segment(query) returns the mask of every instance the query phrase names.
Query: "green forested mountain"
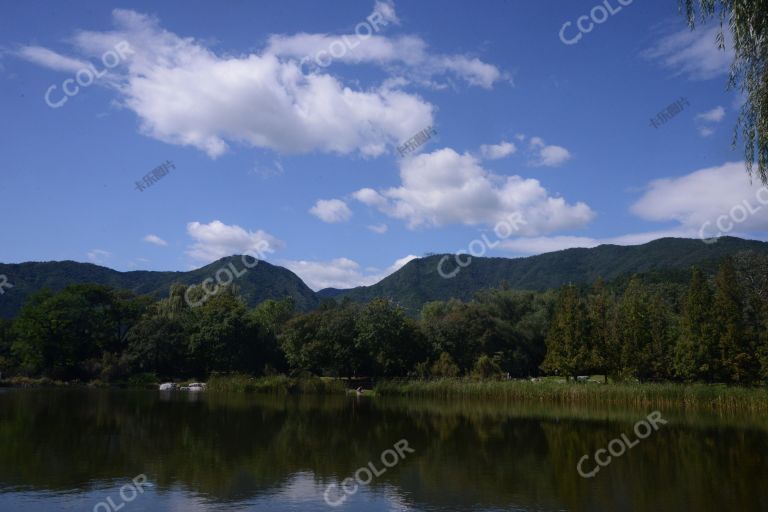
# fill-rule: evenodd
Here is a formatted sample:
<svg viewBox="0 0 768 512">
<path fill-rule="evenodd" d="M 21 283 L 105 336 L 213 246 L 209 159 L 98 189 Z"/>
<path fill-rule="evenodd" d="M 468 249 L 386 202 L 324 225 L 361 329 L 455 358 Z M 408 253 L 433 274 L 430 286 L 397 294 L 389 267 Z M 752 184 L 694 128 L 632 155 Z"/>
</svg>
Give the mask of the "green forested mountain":
<svg viewBox="0 0 768 512">
<path fill-rule="evenodd" d="M 0 264 L 0 275 L 6 275 L 13 288 L 7 289 L 0 297 L 0 318 L 11 318 L 17 313 L 32 293 L 47 288 L 53 291 L 58 291 L 72 284 L 92 283 L 105 285 L 117 289 L 133 291 L 137 294 L 166 297 L 172 284 L 199 285 L 204 279 L 213 277 L 220 268 L 228 268 L 231 264 L 240 276 L 234 280 L 235 287 L 251 307 L 267 299 L 278 299 L 290 296 L 294 298 L 297 309 L 303 311 L 316 307 L 317 299 L 313 291 L 307 287 L 301 279 L 289 270 L 261 261 L 253 268 L 247 270 L 239 256 L 230 256 L 190 272 L 170 272 L 142 271 L 120 272 L 93 264 L 69 261 L 55 262 L 30 262 L 18 264 Z M 222 279 L 228 278 L 222 274 Z"/>
<path fill-rule="evenodd" d="M 357 302 L 368 302 L 376 298 L 388 298 L 415 314 L 425 302 L 452 299 L 470 300 L 478 291 L 507 285 L 511 289 L 546 290 L 570 283 L 587 285 L 599 277 L 609 280 L 620 280 L 636 273 L 647 274 L 665 282 L 684 282 L 688 279 L 690 266 L 697 265 L 707 274 L 713 274 L 721 257 L 747 251 L 768 253 L 768 243 L 725 237 L 712 244 L 706 244 L 699 240 L 667 238 L 636 246 L 605 245 L 590 249 L 571 249 L 523 258 L 473 258 L 470 264 L 448 280 L 439 274 L 438 265 L 445 255 L 435 255 L 411 261 L 401 269 L 374 285 L 347 290 L 327 289 L 314 294 L 292 271 L 262 261 L 233 282 L 250 307 L 264 300 L 292 296 L 299 311 L 314 309 L 320 299 L 348 297 Z M 56 292 L 71 284 L 94 283 L 158 297 L 166 297 L 172 283 L 195 285 L 214 275 L 221 268 L 232 264 L 239 273 L 245 268 L 239 256 L 231 256 L 190 272 L 165 272 L 143 271 L 121 272 L 91 264 L 70 261 L 56 262 L 31 262 L 19 264 L 0 264 L 0 275 L 6 275 L 14 287 L 0 297 L 0 317 L 10 318 L 17 313 L 30 294 L 45 288 Z M 448 255 L 442 266 L 443 274 L 450 275 L 458 268 L 453 255 Z"/>
<path fill-rule="evenodd" d="M 454 255 L 435 255 L 411 261 L 401 269 L 374 285 L 346 290 L 329 289 L 318 292 L 319 297 L 349 298 L 357 302 L 366 302 L 379 297 L 387 298 L 412 311 L 418 311 L 425 302 L 455 298 L 468 301 L 477 291 L 504 286 L 514 289 L 541 290 L 556 288 L 565 284 L 588 284 L 600 277 L 606 280 L 624 278 L 636 273 L 656 275 L 659 280 L 685 282 L 689 276 L 689 268 L 695 264 L 708 274 L 713 275 L 721 258 L 747 251 L 768 253 L 768 243 L 725 236 L 711 245 L 692 239 L 665 238 L 635 246 L 604 245 L 589 249 L 570 249 L 523 258 L 472 258 L 471 263 L 451 278 L 443 278 L 438 271 L 438 266 L 443 258 L 442 271 L 443 275 L 451 275 L 458 267 Z M 466 263 L 466 256 L 462 256 L 462 262 Z"/>
</svg>

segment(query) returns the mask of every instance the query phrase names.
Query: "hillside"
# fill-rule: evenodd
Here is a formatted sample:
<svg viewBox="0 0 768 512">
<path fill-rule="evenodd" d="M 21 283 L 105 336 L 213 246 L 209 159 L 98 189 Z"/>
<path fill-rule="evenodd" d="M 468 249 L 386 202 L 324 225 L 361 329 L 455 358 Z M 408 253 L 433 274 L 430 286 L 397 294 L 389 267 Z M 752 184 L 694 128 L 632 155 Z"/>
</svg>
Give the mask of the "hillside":
<svg viewBox="0 0 768 512">
<path fill-rule="evenodd" d="M 6 293 L 0 296 L 0 317 L 7 318 L 13 317 L 23 305 L 30 294 L 45 288 L 57 291 L 71 284 L 84 283 L 95 283 L 157 297 L 166 297 L 173 282 L 188 285 L 198 285 L 205 279 L 214 276 L 219 269 L 231 263 L 239 273 L 245 269 L 239 256 L 230 256 L 190 272 L 174 272 L 140 271 L 121 272 L 89 263 L 80 263 L 72 261 L 52 262 L 30 262 L 18 264 L 0 264 L 0 275 L 6 275 L 15 288 L 6 289 Z M 284 268 L 260 260 L 258 265 L 241 275 L 234 282 L 250 307 L 266 300 L 293 296 L 299 310 L 306 311 L 316 306 L 317 298 L 298 276 Z"/>
<path fill-rule="evenodd" d="M 440 276 L 437 269 L 443 255 L 434 255 L 412 261 L 375 285 L 346 290 L 326 289 L 315 293 L 292 271 L 263 261 L 234 281 L 250 307 L 270 298 L 294 297 L 299 310 L 304 311 L 314 308 L 320 299 L 349 297 L 353 301 L 366 302 L 378 297 L 390 298 L 412 312 L 418 311 L 425 302 L 453 298 L 468 300 L 479 290 L 500 286 L 503 282 L 515 289 L 543 290 L 569 283 L 590 283 L 599 277 L 610 280 L 637 273 L 663 273 L 666 280 L 686 280 L 691 265 L 698 265 L 711 274 L 722 257 L 745 251 L 768 252 L 768 243 L 726 237 L 713 244 L 704 244 L 699 240 L 666 238 L 636 246 L 605 245 L 590 249 L 570 249 L 523 258 L 473 258 L 471 264 L 449 279 Z M 91 264 L 70 261 L 54 262 L 32 262 L 17 264 L 0 264 L 0 275 L 5 274 L 14 287 L 0 297 L 0 317 L 10 318 L 16 314 L 31 293 L 46 288 L 56 291 L 74 283 L 96 283 L 158 297 L 166 296 L 172 283 L 192 285 L 214 276 L 217 270 L 231 263 L 239 271 L 244 268 L 239 256 L 231 256 L 189 272 L 132 271 L 122 272 Z M 457 267 L 453 256 L 449 255 L 442 268 L 444 273 L 450 275 Z"/>
<path fill-rule="evenodd" d="M 663 271 L 670 277 L 677 275 L 686 280 L 688 269 L 693 265 L 698 265 L 708 273 L 714 272 L 717 262 L 723 257 L 745 251 L 768 252 L 768 243 L 725 237 L 713 244 L 706 244 L 699 240 L 666 238 L 635 246 L 604 245 L 589 249 L 570 249 L 523 258 L 473 258 L 470 265 L 462 269 L 452 278 L 443 278 L 438 272 L 438 265 L 445 255 L 436 255 L 414 260 L 375 285 L 347 290 L 321 290 L 318 294 L 319 298 L 333 297 L 339 299 L 346 296 L 355 301 L 366 302 L 377 297 L 390 298 L 411 311 L 417 311 L 425 302 L 453 298 L 468 300 L 479 290 L 500 286 L 503 282 L 513 289 L 543 290 L 560 286 L 566 283 L 591 283 L 599 277 L 609 280 L 636 273 L 647 273 Z M 443 274 L 451 275 L 458 266 L 451 254 L 442 266 Z"/>
</svg>

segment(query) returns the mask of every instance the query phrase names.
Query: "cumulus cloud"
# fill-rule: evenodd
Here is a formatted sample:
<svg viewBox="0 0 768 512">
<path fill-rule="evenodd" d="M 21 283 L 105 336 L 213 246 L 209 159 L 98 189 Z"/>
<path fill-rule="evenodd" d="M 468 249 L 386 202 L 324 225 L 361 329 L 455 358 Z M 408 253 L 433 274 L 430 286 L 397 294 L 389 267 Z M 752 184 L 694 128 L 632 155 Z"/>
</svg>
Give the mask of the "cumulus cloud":
<svg viewBox="0 0 768 512">
<path fill-rule="evenodd" d="M 337 199 L 332 199 L 328 200 L 318 200 L 314 206 L 308 211 L 326 223 L 335 223 L 347 221 L 352 217 L 352 212 L 344 201 Z"/>
<path fill-rule="evenodd" d="M 480 153 L 483 158 L 489 160 L 500 159 L 516 152 L 517 148 L 513 143 L 502 141 L 501 143 L 493 145 L 481 145 L 480 149 Z"/>
<path fill-rule="evenodd" d="M 205 263 L 209 263 L 223 257 L 239 254 L 255 254 L 264 256 L 284 246 L 283 242 L 266 232 L 261 230 L 250 232 L 237 225 L 226 225 L 217 219 L 207 224 L 203 224 L 199 222 L 188 222 L 187 227 L 187 233 L 196 241 L 187 249 L 187 254 L 194 259 Z"/>
<path fill-rule="evenodd" d="M 743 233 L 764 231 L 768 230 L 768 207 L 760 203 L 759 198 L 764 197 L 768 202 L 768 191 L 758 183 L 750 183 L 743 162 L 731 162 L 718 167 L 701 169 L 681 177 L 661 179 L 651 182 L 646 192 L 630 209 L 633 213 L 644 219 L 655 221 L 676 221 L 681 229 L 691 231 L 698 234 L 703 226 L 713 226 L 721 215 L 731 216 L 734 209 L 739 207 L 739 211 L 735 216 L 740 219 L 746 201 L 753 213 L 748 213 L 743 221 L 738 223 L 738 232 Z"/>
<path fill-rule="evenodd" d="M 547 145 L 541 137 L 531 137 L 529 144 L 529 149 L 533 152 L 535 156 L 531 164 L 535 166 L 557 167 L 570 160 L 572 156 L 566 148 L 554 145 Z"/>
<path fill-rule="evenodd" d="M 462 224 L 467 225 L 492 224 L 507 219 L 512 215 L 521 215 L 526 223 L 519 234 L 530 236 L 566 229 L 582 227 L 594 218 L 594 213 L 585 203 L 569 204 L 562 198 L 551 197 L 538 180 L 512 176 L 495 175 L 483 168 L 477 157 L 469 154 L 459 154 L 449 147 L 401 161 L 400 168 L 401 186 L 379 191 L 367 187 L 352 194 L 356 200 L 376 208 L 388 216 L 406 221 L 409 228 Z"/>
<path fill-rule="evenodd" d="M 392 80 L 405 84 L 412 82 L 443 89 L 447 84 L 434 81 L 438 75 L 453 75 L 470 85 L 489 89 L 500 80 L 511 80 L 511 76 L 493 65 L 486 63 L 475 57 L 460 54 L 446 55 L 430 53 L 426 42 L 421 37 L 409 35 L 393 37 L 381 35 L 382 27 L 400 24 L 393 1 L 376 1 L 372 15 L 356 26 L 353 33 L 339 35 L 302 33 L 293 35 L 274 35 L 270 37 L 267 52 L 278 56 L 296 58 L 313 70 L 319 70 L 338 63 L 353 64 L 370 64 L 382 67 L 392 75 Z"/>
<path fill-rule="evenodd" d="M 433 106 L 417 95 L 404 92 L 391 85 L 356 90 L 326 72 L 303 73 L 297 60 L 271 46 L 261 52 L 241 55 L 217 54 L 195 39 L 177 35 L 162 28 L 158 19 L 131 10 L 117 9 L 113 11 L 114 30 L 101 32 L 78 32 L 73 39 L 76 50 L 87 57 L 97 57 L 124 39 L 134 52 L 113 71 L 120 77 L 113 85 L 121 104 L 135 112 L 140 120 L 140 129 L 146 135 L 167 143 L 195 147 L 214 157 L 220 156 L 233 144 L 243 144 L 288 153 L 325 152 L 343 154 L 355 153 L 376 157 L 425 126 L 433 124 Z M 18 55 L 52 69 L 72 71 L 81 62 L 38 47 L 29 47 Z M 392 20 L 392 14 L 386 15 L 386 3 L 376 7 Z"/>
<path fill-rule="evenodd" d="M 674 71 L 676 75 L 683 75 L 692 80 L 705 80 L 727 74 L 733 59 L 732 40 L 729 29 L 725 28 L 725 50 L 717 48 L 716 37 L 720 27 L 716 24 L 710 27 L 702 26 L 693 31 L 686 28 L 664 36 L 650 48 L 643 52 L 644 57 L 658 63 L 662 66 Z"/>
<path fill-rule="evenodd" d="M 374 284 L 399 269 L 410 261 L 418 257 L 413 255 L 409 255 L 399 259 L 385 269 L 372 269 L 362 270 L 358 263 L 348 258 L 338 258 L 328 261 L 281 261 L 280 263 L 298 275 L 309 287 L 315 291 L 326 288 L 339 288 L 343 289 Z"/>
<path fill-rule="evenodd" d="M 668 223 L 673 222 L 674 226 L 665 229 L 598 238 L 578 236 L 546 236 L 509 239 L 502 242 L 499 247 L 516 254 L 536 254 L 578 247 L 590 248 L 605 244 L 624 245 L 635 245 L 666 237 L 691 238 L 706 238 L 721 235 L 726 235 L 754 237 L 755 233 L 768 231 L 768 188 L 756 183 L 750 185 L 743 162 L 733 162 L 716 167 L 701 169 L 680 177 L 652 181 L 643 195 L 631 207 L 632 213 L 645 220 Z M 722 232 L 718 222 L 728 230 Z"/>
<path fill-rule="evenodd" d="M 375 33 L 333 60 L 350 64 L 372 64 L 383 68 L 389 75 L 382 85 L 356 89 L 331 74 L 330 68 L 306 63 L 307 59 L 335 43 L 357 37 L 354 33 L 339 36 L 316 34 L 273 35 L 261 51 L 244 54 L 217 54 L 200 41 L 165 30 L 158 19 L 132 10 L 115 9 L 112 14 L 115 29 L 107 31 L 80 31 L 72 37 L 75 51 L 86 59 L 96 59 L 122 41 L 129 42 L 132 53 L 100 83 L 113 88 L 120 103 L 139 116 L 141 133 L 167 143 L 194 147 L 214 158 L 223 154 L 234 144 L 270 149 L 283 153 L 307 153 L 313 151 L 374 157 L 382 154 L 425 126 L 433 125 L 434 107 L 418 95 L 402 91 L 403 87 L 414 81 L 432 84 L 436 75 L 453 75 L 472 85 L 488 88 L 506 76 L 496 67 L 471 56 L 432 54 L 422 38 L 414 36 L 389 37 Z M 34 63 L 59 71 L 74 72 L 87 66 L 87 60 L 67 56 L 39 46 L 24 46 L 16 55 Z M 393 1 L 376 1 L 373 14 L 385 25 L 399 24 Z"/>
<path fill-rule="evenodd" d="M 150 235 L 146 235 L 143 239 L 145 242 L 160 246 L 166 246 L 168 245 L 166 241 L 156 235 L 152 234 L 148 234 Z"/>
</svg>

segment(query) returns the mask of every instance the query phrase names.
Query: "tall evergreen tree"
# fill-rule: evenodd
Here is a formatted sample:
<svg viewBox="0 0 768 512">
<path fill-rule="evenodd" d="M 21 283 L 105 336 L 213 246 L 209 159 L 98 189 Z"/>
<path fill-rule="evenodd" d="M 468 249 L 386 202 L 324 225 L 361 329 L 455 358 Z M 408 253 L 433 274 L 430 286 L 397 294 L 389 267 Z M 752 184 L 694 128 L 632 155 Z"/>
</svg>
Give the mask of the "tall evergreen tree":
<svg viewBox="0 0 768 512">
<path fill-rule="evenodd" d="M 609 374 L 615 366 L 613 362 L 612 345 L 611 312 L 611 300 L 603 280 L 599 278 L 594 284 L 587 299 L 587 307 L 589 326 L 589 334 L 591 342 L 590 364 L 593 372 L 602 373 L 605 377 L 606 383 Z"/>
<path fill-rule="evenodd" d="M 588 342 L 587 315 L 585 306 L 578 289 L 573 285 L 567 285 L 560 290 L 549 332 L 546 340 L 547 352 L 542 367 L 545 372 L 574 377 L 583 371 L 589 368 L 591 357 Z"/>
<path fill-rule="evenodd" d="M 619 340 L 621 344 L 620 375 L 624 377 L 635 377 L 644 381 L 652 376 L 651 364 L 651 327 L 648 292 L 639 277 L 633 275 L 619 305 L 619 322 L 618 326 Z"/>
<path fill-rule="evenodd" d="M 712 320 L 712 294 L 705 277 L 699 268 L 694 268 L 689 286 L 684 301 L 679 336 L 675 346 L 674 355 L 674 367 L 676 376 L 686 381 L 701 380 L 713 381 L 716 375 L 712 364 L 716 356 Z"/>
<path fill-rule="evenodd" d="M 717 370 L 720 381 L 749 382 L 755 377 L 756 365 L 753 346 L 747 332 L 744 316 L 743 293 L 738 282 L 733 260 L 729 258 L 724 258 L 715 279 L 716 288 L 713 307 L 718 353 Z"/>
</svg>

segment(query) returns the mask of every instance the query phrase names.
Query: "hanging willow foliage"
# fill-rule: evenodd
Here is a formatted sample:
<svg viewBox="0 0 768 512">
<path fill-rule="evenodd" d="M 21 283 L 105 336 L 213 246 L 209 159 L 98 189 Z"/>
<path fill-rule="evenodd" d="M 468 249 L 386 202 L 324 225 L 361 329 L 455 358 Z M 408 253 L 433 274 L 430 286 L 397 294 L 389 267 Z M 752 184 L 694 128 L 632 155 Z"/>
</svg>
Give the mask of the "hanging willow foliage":
<svg viewBox="0 0 768 512">
<path fill-rule="evenodd" d="M 768 28 L 768 0 L 680 0 L 680 7 L 685 10 L 689 25 L 693 30 L 697 22 L 703 23 L 717 16 L 721 25 L 717 40 L 718 48 L 725 49 L 724 27 L 727 25 L 732 35 L 734 55 L 728 83 L 729 89 L 738 89 L 745 97 L 734 133 L 733 144 L 737 144 L 740 130 L 744 145 L 746 167 L 750 177 L 753 175 L 755 162 L 757 162 L 757 174 L 764 184 L 768 185 L 768 81 L 766 35 Z"/>
</svg>

